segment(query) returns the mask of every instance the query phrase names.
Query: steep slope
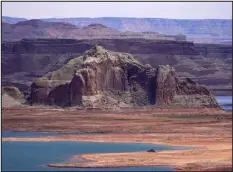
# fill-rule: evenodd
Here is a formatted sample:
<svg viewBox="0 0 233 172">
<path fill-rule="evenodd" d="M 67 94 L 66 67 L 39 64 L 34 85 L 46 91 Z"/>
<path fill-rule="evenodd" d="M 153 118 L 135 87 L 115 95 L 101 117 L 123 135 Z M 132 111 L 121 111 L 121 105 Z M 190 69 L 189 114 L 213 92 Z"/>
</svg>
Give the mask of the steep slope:
<svg viewBox="0 0 233 172">
<path fill-rule="evenodd" d="M 79 56 L 96 44 L 100 45 L 111 51 L 130 53 L 142 64 L 149 64 L 153 67 L 160 65 L 169 65 L 175 68 L 176 72 L 179 77 L 188 77 L 193 79 L 197 82 L 201 84 L 207 85 L 212 88 L 231 88 L 232 82 L 232 46 L 226 45 L 195 44 L 188 42 L 164 41 L 137 39 L 106 39 L 78 40 L 56 39 L 46 39 L 26 40 L 2 44 L 2 83 L 8 85 L 12 83 L 25 84 L 29 86 L 34 79 L 43 76 L 47 73 L 59 69 L 71 59 Z"/>
<path fill-rule="evenodd" d="M 99 99 L 99 107 L 106 106 L 104 107 L 121 106 L 122 104 L 125 106 L 143 106 L 148 105 L 188 107 L 218 107 L 215 99 L 207 88 L 196 83 L 190 79 L 181 82 L 176 75 L 174 69 L 168 65 L 166 66 L 158 66 L 157 68 L 153 68 L 149 65 L 142 65 L 128 53 L 118 53 L 106 50 L 100 46 L 95 46 L 80 57 L 71 60 L 63 67 L 53 72 L 51 72 L 33 82 L 31 86 L 31 94 L 28 101 L 32 104 L 38 104 L 55 105 L 64 107 L 69 106 L 86 106 L 93 105 L 93 99 Z"/>
</svg>

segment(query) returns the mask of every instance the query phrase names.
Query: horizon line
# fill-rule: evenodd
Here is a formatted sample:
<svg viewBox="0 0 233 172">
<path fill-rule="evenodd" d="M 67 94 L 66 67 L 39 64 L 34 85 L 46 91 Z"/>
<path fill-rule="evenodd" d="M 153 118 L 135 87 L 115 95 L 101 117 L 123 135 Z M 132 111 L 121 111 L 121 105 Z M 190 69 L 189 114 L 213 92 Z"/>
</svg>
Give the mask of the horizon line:
<svg viewBox="0 0 233 172">
<path fill-rule="evenodd" d="M 114 16 L 114 17 L 109 16 L 101 17 L 54 17 L 38 18 L 28 18 L 22 17 L 6 16 L 2 16 L 1 18 L 5 17 L 14 18 L 30 20 L 37 19 L 41 20 L 46 19 L 69 19 L 86 18 L 92 19 L 101 18 L 119 18 L 136 19 L 162 19 L 179 20 L 232 20 L 232 18 L 186 18 L 188 19 L 184 18 L 185 19 L 181 18 L 165 18 L 157 17 L 159 18 L 153 17 L 118 17 Z"/>
</svg>

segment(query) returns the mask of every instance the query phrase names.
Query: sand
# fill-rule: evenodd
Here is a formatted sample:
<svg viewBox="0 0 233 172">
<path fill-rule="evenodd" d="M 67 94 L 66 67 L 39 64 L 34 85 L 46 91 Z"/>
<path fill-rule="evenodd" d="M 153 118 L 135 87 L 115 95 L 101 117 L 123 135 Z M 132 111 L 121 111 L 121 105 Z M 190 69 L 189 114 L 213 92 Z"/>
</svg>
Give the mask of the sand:
<svg viewBox="0 0 233 172">
<path fill-rule="evenodd" d="M 58 167 L 117 167 L 162 165 L 165 166 L 173 166 L 178 170 L 231 170 L 232 158 L 232 112 L 226 112 L 216 109 L 132 109 L 116 112 L 110 112 L 86 110 L 61 110 L 13 108 L 3 109 L 3 131 L 59 132 L 101 132 L 104 134 L 74 135 L 70 134 L 64 135 L 35 138 L 3 138 L 2 141 L 41 141 L 45 142 L 56 141 L 73 141 L 104 142 L 147 143 L 168 145 L 175 146 L 191 146 L 196 148 L 193 150 L 184 150 L 164 151 L 152 153 L 144 152 L 92 154 L 74 156 L 73 159 L 81 157 L 85 159 L 92 160 L 91 162 L 75 162 L 63 164 L 49 164 L 49 166 Z"/>
</svg>

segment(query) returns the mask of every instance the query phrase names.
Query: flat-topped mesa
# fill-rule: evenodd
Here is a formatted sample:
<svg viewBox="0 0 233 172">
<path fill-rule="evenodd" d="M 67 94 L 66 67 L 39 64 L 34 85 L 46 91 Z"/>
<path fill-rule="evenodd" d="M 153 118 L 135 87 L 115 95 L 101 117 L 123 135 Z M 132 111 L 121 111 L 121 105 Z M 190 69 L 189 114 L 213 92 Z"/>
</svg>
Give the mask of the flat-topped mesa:
<svg viewBox="0 0 233 172">
<path fill-rule="evenodd" d="M 156 68 L 152 68 L 150 64 L 142 65 L 129 54 L 125 53 L 120 53 L 109 51 L 100 46 L 96 45 L 94 47 L 79 57 L 71 60 L 64 66 L 56 71 L 47 74 L 33 83 L 31 87 L 31 95 L 29 99 L 32 104 L 45 104 L 63 106 L 84 106 L 103 107 L 138 106 L 152 105 L 165 106 L 192 107 L 218 107 L 217 103 L 214 97 L 207 88 L 196 83 L 190 79 L 181 82 L 176 75 L 174 68 L 167 65 L 165 66 L 161 65 Z"/>
<path fill-rule="evenodd" d="M 84 28 L 109 28 L 106 26 L 101 24 L 95 23 L 97 24 L 91 24 L 87 26 L 83 27 Z"/>
</svg>

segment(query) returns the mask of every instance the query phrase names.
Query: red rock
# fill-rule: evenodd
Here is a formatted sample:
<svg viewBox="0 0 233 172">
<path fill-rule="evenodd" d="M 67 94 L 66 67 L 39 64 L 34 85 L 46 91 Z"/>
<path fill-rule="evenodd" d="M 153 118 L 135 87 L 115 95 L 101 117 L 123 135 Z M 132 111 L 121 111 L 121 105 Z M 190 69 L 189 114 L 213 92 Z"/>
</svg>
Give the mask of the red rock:
<svg viewBox="0 0 233 172">
<path fill-rule="evenodd" d="M 115 100 L 113 102 L 123 102 L 131 106 L 155 105 L 160 106 L 169 106 L 200 107 L 204 106 L 213 107 L 218 107 L 217 103 L 214 97 L 205 86 L 200 85 L 188 78 L 184 81 L 180 81 L 175 72 L 174 68 L 167 65 L 161 65 L 156 68 L 153 68 L 149 65 L 142 65 L 130 55 L 125 53 L 118 53 L 105 50 L 103 47 L 95 46 L 90 51 L 85 52 L 83 56 L 79 57 L 79 60 L 75 59 L 71 61 L 63 68 L 52 73 L 51 76 L 57 76 L 58 80 L 54 77 L 50 81 L 48 75 L 40 80 L 39 84 L 33 83 L 31 87 L 31 95 L 30 99 L 32 104 L 38 103 L 62 106 L 78 106 L 83 105 L 82 98 L 84 96 L 93 96 L 105 93 L 110 97 L 102 100 Z M 73 75 L 72 80 L 68 83 L 64 83 L 68 76 Z M 69 72 L 75 70 L 75 73 L 68 73 L 64 75 L 62 72 Z M 104 102 L 105 104 L 109 102 Z"/>
</svg>

